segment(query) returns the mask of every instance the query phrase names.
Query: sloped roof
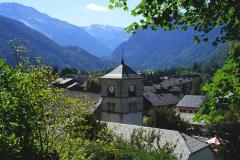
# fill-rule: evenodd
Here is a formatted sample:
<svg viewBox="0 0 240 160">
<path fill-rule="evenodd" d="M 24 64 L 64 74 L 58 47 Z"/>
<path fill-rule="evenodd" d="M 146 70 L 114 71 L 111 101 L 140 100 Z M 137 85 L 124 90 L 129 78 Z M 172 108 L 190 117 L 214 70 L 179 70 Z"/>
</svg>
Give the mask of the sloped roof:
<svg viewBox="0 0 240 160">
<path fill-rule="evenodd" d="M 162 87 L 175 86 L 181 85 L 186 83 L 190 83 L 192 80 L 193 79 L 183 78 L 172 78 L 164 80 L 159 84 L 159 87 Z"/>
<path fill-rule="evenodd" d="M 65 84 L 69 82 L 75 80 L 72 78 L 64 78 L 66 79 L 61 79 L 63 80 L 58 83 L 60 84 Z"/>
<path fill-rule="evenodd" d="M 120 65 L 107 74 L 101 77 L 103 79 L 142 79 L 143 77 L 138 74 L 133 70 L 122 62 Z"/>
<path fill-rule="evenodd" d="M 156 91 L 154 86 L 144 86 L 144 92 L 155 92 Z"/>
<path fill-rule="evenodd" d="M 144 92 L 143 95 L 147 100 L 151 102 L 153 106 L 160 106 L 175 105 L 179 102 L 179 99 L 177 97 L 170 93 L 159 93 L 159 94 L 152 92 Z"/>
<path fill-rule="evenodd" d="M 194 138 L 183 133 L 181 133 L 181 134 L 185 141 L 188 147 L 192 154 L 193 153 L 194 153 L 208 146 L 208 144 L 195 138 Z"/>
<path fill-rule="evenodd" d="M 188 160 L 191 154 L 199 151 L 204 148 L 208 147 L 208 144 L 204 142 L 177 131 L 148 127 L 133 125 L 117 123 L 110 122 L 106 122 L 108 128 L 112 130 L 114 134 L 123 138 L 124 139 L 129 141 L 132 134 L 135 129 L 142 129 L 148 133 L 152 131 L 156 132 L 154 133 L 159 133 L 161 137 L 159 142 L 161 146 L 167 143 L 173 147 L 175 147 L 174 149 L 174 153 L 179 160 Z M 157 140 L 155 140 L 153 145 L 157 147 Z"/>
<path fill-rule="evenodd" d="M 197 95 L 185 95 L 182 99 L 177 105 L 177 106 L 182 107 L 192 107 L 199 108 L 200 106 L 206 98 L 205 96 Z"/>
</svg>

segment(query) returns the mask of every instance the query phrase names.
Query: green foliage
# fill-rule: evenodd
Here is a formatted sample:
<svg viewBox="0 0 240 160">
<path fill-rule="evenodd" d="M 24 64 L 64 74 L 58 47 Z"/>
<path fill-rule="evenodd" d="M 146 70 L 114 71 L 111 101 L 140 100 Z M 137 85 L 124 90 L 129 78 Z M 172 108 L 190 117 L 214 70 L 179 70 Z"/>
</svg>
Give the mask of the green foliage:
<svg viewBox="0 0 240 160">
<path fill-rule="evenodd" d="M 76 68 L 72 67 L 73 68 L 67 67 L 63 69 L 62 68 L 60 75 L 62 76 L 60 77 L 65 77 L 69 76 L 76 75 L 78 74 L 78 70 Z"/>
<path fill-rule="evenodd" d="M 97 93 L 101 91 L 101 85 L 99 81 L 99 78 L 89 78 L 86 83 L 87 83 L 86 91 L 90 92 Z"/>
<path fill-rule="evenodd" d="M 201 83 L 202 85 L 201 78 L 199 77 L 197 77 L 193 79 L 192 83 L 192 87 L 191 94 L 196 95 L 200 95 L 201 93 Z"/>
<path fill-rule="evenodd" d="M 216 0 L 212 1 L 202 0 L 197 1 L 183 0 L 162 1 L 156 0 L 141 0 L 139 4 L 135 8 L 130 11 L 133 16 L 140 16 L 143 18 L 138 22 L 134 22 L 126 29 L 129 31 L 133 31 L 150 27 L 155 30 L 160 26 L 162 28 L 166 30 L 174 30 L 179 28 L 186 31 L 189 26 L 193 27 L 197 32 L 203 32 L 203 34 L 199 36 L 198 35 L 194 36 L 194 40 L 198 43 L 202 38 L 203 42 L 209 40 L 206 34 L 218 27 L 220 30 L 221 35 L 216 37 L 212 44 L 214 44 L 228 40 L 230 41 L 235 40 L 239 40 L 240 36 L 240 29 L 239 12 L 238 12 L 240 5 L 237 0 L 230 1 L 226 0 Z M 127 0 L 110 0 L 110 8 L 119 7 L 128 11 Z"/>
<path fill-rule="evenodd" d="M 192 134 L 192 131 L 190 130 L 190 126 L 184 121 L 181 119 L 179 114 L 177 114 L 175 110 L 171 109 L 167 109 L 163 107 L 157 107 L 159 108 L 154 107 L 150 112 L 150 115 L 147 120 L 145 125 L 151 127 L 161 128 L 166 129 L 174 130 L 178 130 L 178 131 L 190 134 Z"/>
<path fill-rule="evenodd" d="M 240 72 L 240 44 L 233 44 L 231 52 L 229 57 L 224 66 L 215 73 L 212 83 L 206 84 L 202 89 L 209 94 L 210 98 L 200 109 L 196 116 L 195 120 L 205 120 L 210 123 L 209 130 L 210 134 L 216 135 L 222 139 L 222 145 L 220 145 L 220 150 L 225 152 L 221 152 L 222 156 L 226 159 L 236 159 L 239 153 L 240 133 Z"/>
<path fill-rule="evenodd" d="M 82 103 L 76 100 L 64 96 L 62 90 L 52 88 L 50 84 L 56 78 L 52 76 L 51 69 L 45 66 L 40 65 L 38 59 L 35 64 L 24 63 L 19 63 L 16 68 L 11 68 L 2 60 L 0 60 L 0 118 L 0 151 L 1 159 L 58 159 L 59 151 L 55 145 L 56 141 L 60 143 L 65 142 L 66 138 L 60 142 L 63 133 L 73 132 L 75 128 L 67 129 L 69 125 L 78 120 L 82 120 L 82 125 L 95 125 L 87 122 L 94 121 L 89 116 L 83 115 L 85 111 L 82 109 L 90 104 L 86 103 Z M 88 135 L 93 134 L 92 130 L 87 127 L 80 126 L 84 129 L 80 130 L 82 133 Z"/>
<path fill-rule="evenodd" d="M 40 66 L 38 62 L 33 66 L 26 64 L 24 65 L 20 63 L 15 69 L 11 68 L 2 60 L 0 60 L 0 102 L 1 106 L 0 117 L 0 128 L 1 132 L 0 136 L 1 140 L 5 143 L 7 148 L 12 147 L 14 148 L 11 151 L 18 157 L 22 157 L 26 159 L 37 156 L 38 152 L 45 153 L 46 149 L 43 140 L 45 137 L 46 130 L 47 116 L 43 116 L 47 113 L 50 112 L 50 108 L 49 104 L 51 101 L 49 97 L 51 97 L 51 92 L 49 83 L 52 79 L 50 70 L 45 66 Z"/>
<path fill-rule="evenodd" d="M 198 117 L 204 119 L 205 119 L 211 122 L 224 121 L 224 118 L 229 118 L 224 116 L 224 113 L 229 112 L 227 111 L 233 112 L 235 112 L 234 116 L 230 118 L 235 119 L 240 122 L 239 115 L 239 108 L 240 96 L 239 98 L 240 92 L 240 86 L 239 88 L 240 80 L 239 76 L 240 70 L 240 58 L 239 53 L 240 55 L 240 49 L 239 45 L 235 44 L 234 43 L 230 56 L 222 69 L 218 69 L 213 78 L 213 82 L 209 84 L 206 84 L 203 88 L 204 91 L 208 93 L 211 98 L 201 109 L 199 112 Z M 236 112 L 235 108 L 238 112 Z M 203 116 L 200 115 L 203 114 Z M 228 105 L 223 105 L 226 104 Z"/>
<path fill-rule="evenodd" d="M 117 158 L 115 159 L 127 159 L 152 160 L 158 159 L 159 160 L 166 160 L 164 159 L 172 160 L 176 159 L 176 158 L 173 153 L 174 146 L 170 146 L 170 144 L 166 144 L 162 146 L 159 144 L 161 136 L 159 132 L 151 131 L 146 131 L 142 129 L 135 129 L 132 134 L 129 142 L 124 141 L 120 139 L 117 144 L 118 144 L 118 148 L 119 150 L 117 154 Z M 154 145 L 154 142 L 156 142 L 157 146 Z"/>
</svg>

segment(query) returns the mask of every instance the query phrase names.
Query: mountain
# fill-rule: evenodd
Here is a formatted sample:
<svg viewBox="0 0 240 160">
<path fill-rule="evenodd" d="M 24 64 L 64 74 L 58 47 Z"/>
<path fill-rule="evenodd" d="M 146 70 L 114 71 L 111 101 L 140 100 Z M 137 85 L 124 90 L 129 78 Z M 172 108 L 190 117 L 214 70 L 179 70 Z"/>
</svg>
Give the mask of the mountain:
<svg viewBox="0 0 240 160">
<path fill-rule="evenodd" d="M 48 38 L 52 39 L 62 45 L 73 45 L 78 46 L 82 48 L 90 53 L 95 55 L 99 57 L 105 56 L 109 56 L 112 52 L 112 50 L 106 45 L 91 35 L 83 29 L 82 28 L 68 23 L 51 17 L 45 14 L 41 13 L 34 9 L 30 7 L 27 7 L 23 5 L 15 3 L 0 3 L 0 15 L 2 15 L 22 22 L 26 25 L 40 32 L 45 34 Z"/>
<path fill-rule="evenodd" d="M 159 29 L 156 31 L 149 29 L 139 31 L 134 35 L 132 35 L 129 39 L 118 46 L 115 50 L 113 54 L 113 59 L 116 60 L 120 59 L 122 50 L 123 49 L 125 50 L 124 54 L 124 58 L 127 63 L 136 68 L 141 69 L 167 68 L 179 66 L 188 66 L 196 62 L 202 62 L 217 54 L 223 50 L 227 46 L 222 44 L 214 46 L 209 42 L 202 42 L 199 44 L 195 44 L 193 38 L 194 35 L 199 35 L 192 29 L 190 28 L 186 31 L 177 30 L 173 31 L 166 31 Z M 217 28 L 215 31 L 208 35 L 208 37 L 210 40 L 214 37 L 219 34 Z"/>
<path fill-rule="evenodd" d="M 41 33 L 30 28 L 22 23 L 12 19 L 0 16 L 0 57 L 4 58 L 9 64 L 14 65 L 15 61 L 9 41 L 12 40 L 16 43 L 20 41 L 22 43 L 27 47 L 27 51 L 24 55 L 32 59 L 37 56 L 42 58 L 42 63 L 50 65 L 56 65 L 61 68 L 69 66 L 87 70 L 99 70 L 103 69 L 107 66 L 112 64 L 111 62 L 103 60 L 86 52 L 86 51 L 78 47 L 70 46 L 63 47 L 58 44 Z M 18 41 L 15 39 L 20 39 Z"/>
<path fill-rule="evenodd" d="M 114 50 L 118 45 L 127 40 L 131 36 L 123 30 L 125 29 L 121 27 L 110 26 L 108 25 L 101 25 L 95 24 L 87 27 L 81 27 L 84 29 L 90 34 L 106 45 L 111 49 Z"/>
</svg>

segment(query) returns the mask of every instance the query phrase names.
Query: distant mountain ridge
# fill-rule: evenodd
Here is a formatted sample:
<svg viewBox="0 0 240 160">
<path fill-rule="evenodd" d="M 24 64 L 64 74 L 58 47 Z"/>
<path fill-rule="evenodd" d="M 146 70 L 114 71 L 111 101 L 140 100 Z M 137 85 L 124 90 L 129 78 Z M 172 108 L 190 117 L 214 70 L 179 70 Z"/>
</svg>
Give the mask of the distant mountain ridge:
<svg viewBox="0 0 240 160">
<path fill-rule="evenodd" d="M 193 36 L 199 34 L 190 28 L 185 32 L 180 30 L 170 31 L 165 31 L 160 28 L 156 31 L 149 29 L 139 31 L 134 35 L 132 35 L 129 39 L 118 46 L 115 50 L 112 57 L 113 60 L 116 60 L 120 58 L 122 49 L 125 50 L 124 54 L 124 58 L 127 63 L 136 68 L 141 69 L 169 68 L 179 66 L 187 66 L 191 65 L 195 62 L 203 62 L 213 57 L 219 53 L 225 51 L 225 52 L 221 54 L 223 58 L 216 63 L 223 63 L 227 54 L 226 45 L 222 44 L 216 45 L 218 46 L 213 46 L 211 42 L 196 44 L 194 43 Z M 208 35 L 210 40 L 218 34 L 218 30 L 216 30 Z"/>
<path fill-rule="evenodd" d="M 44 34 L 58 43 L 62 45 L 73 45 L 78 46 L 82 48 L 90 53 L 99 57 L 111 55 L 112 51 L 108 46 L 103 43 L 80 27 L 70 24 L 64 21 L 59 20 L 51 17 L 46 14 L 38 12 L 38 11 L 33 8 L 25 6 L 20 4 L 14 3 L 0 3 L 0 15 L 14 19 L 22 22 L 28 26 Z"/>
<path fill-rule="evenodd" d="M 114 50 L 117 46 L 121 44 L 122 42 L 127 41 L 130 36 L 129 34 L 124 31 L 124 28 L 120 27 L 111 26 L 107 25 L 101 25 L 96 24 L 86 27 L 81 27 L 84 29 L 90 34 L 107 45 L 110 49 Z"/>
<path fill-rule="evenodd" d="M 89 70 L 101 70 L 108 66 L 111 66 L 113 63 L 109 61 L 101 59 L 97 57 L 90 54 L 84 50 L 78 47 L 72 46 L 67 46 L 63 47 L 58 44 L 41 33 L 32 29 L 25 25 L 21 22 L 8 18 L 0 16 L 0 57 L 4 58 L 9 64 L 14 65 L 16 61 L 15 61 L 9 42 L 10 40 L 14 40 L 16 38 L 20 38 L 27 42 L 26 45 L 27 49 L 27 53 L 23 54 L 32 59 L 35 57 L 41 57 L 43 63 L 48 65 L 55 66 L 55 65 L 61 68 L 66 67 L 75 67 L 80 69 Z"/>
</svg>

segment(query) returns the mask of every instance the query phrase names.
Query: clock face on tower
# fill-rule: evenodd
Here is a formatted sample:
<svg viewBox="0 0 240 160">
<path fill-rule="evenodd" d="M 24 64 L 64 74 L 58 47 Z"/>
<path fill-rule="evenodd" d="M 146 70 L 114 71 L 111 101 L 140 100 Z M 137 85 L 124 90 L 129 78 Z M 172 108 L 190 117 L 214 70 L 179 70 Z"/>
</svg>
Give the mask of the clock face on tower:
<svg viewBox="0 0 240 160">
<path fill-rule="evenodd" d="M 135 87 L 132 83 L 129 87 L 129 91 L 132 92 L 134 92 L 135 91 Z"/>
<path fill-rule="evenodd" d="M 115 90 L 114 85 L 113 87 L 112 85 L 108 87 L 108 89 L 109 93 L 113 94 Z"/>
</svg>

